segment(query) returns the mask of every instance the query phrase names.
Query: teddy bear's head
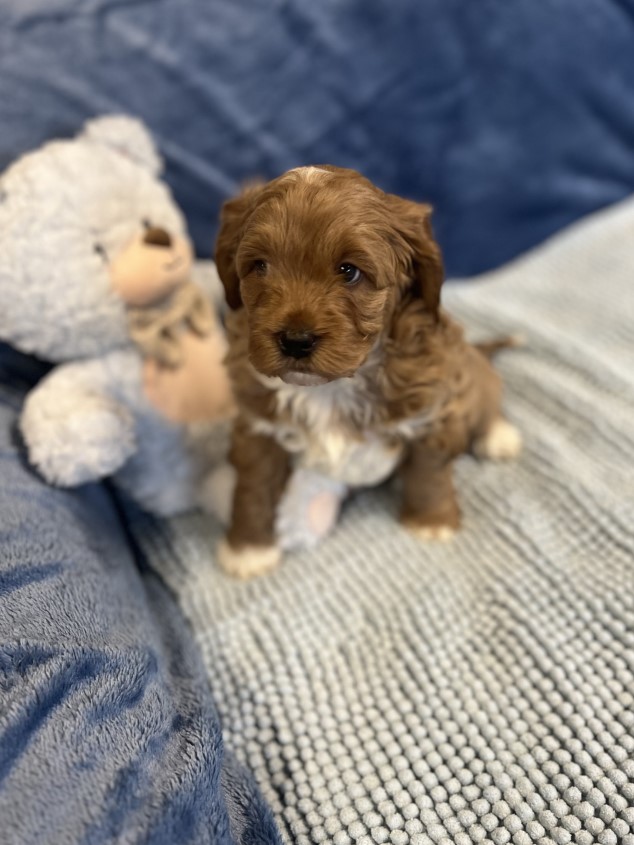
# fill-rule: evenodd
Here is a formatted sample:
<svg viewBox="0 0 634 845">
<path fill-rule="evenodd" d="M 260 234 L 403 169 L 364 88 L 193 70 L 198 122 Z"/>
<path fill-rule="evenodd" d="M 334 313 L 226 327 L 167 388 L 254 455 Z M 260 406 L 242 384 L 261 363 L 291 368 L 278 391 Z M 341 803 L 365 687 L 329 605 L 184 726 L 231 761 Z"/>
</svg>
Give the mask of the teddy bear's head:
<svg viewBox="0 0 634 845">
<path fill-rule="evenodd" d="M 127 116 L 106 116 L 89 121 L 80 135 L 70 140 L 53 141 L 19 159 L 0 176 L 0 338 L 25 351 L 55 362 L 97 355 L 130 342 L 126 307 L 149 305 L 161 300 L 188 279 L 192 256 L 183 217 L 165 184 L 160 180 L 161 162 L 148 132 L 140 122 Z"/>
</svg>

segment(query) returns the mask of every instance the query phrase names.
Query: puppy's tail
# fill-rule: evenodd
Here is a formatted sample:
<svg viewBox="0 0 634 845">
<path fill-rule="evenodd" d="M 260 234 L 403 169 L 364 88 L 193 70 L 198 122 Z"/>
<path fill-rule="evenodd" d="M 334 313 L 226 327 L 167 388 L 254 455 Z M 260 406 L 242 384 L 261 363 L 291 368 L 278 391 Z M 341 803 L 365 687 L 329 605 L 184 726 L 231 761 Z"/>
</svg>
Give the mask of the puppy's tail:
<svg viewBox="0 0 634 845">
<path fill-rule="evenodd" d="M 491 359 L 500 351 L 504 349 L 522 347 L 526 345 L 526 338 L 522 335 L 511 335 L 493 340 L 473 344 L 487 359 Z"/>
</svg>

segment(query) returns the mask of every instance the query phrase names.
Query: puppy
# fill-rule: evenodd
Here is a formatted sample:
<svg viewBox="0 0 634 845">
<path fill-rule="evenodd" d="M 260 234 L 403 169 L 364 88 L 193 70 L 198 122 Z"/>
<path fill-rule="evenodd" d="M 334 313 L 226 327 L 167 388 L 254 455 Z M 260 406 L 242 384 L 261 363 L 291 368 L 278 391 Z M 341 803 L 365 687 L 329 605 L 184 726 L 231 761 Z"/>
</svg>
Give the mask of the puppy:
<svg viewBox="0 0 634 845">
<path fill-rule="evenodd" d="M 277 509 L 292 471 L 308 470 L 333 481 L 337 500 L 350 488 L 379 484 L 398 470 L 402 484 L 401 523 L 423 539 L 446 539 L 459 527 L 460 513 L 452 482 L 452 460 L 469 450 L 481 456 L 504 458 L 519 453 L 520 435 L 501 415 L 501 382 L 484 353 L 466 342 L 458 325 L 439 307 L 444 274 L 441 254 L 430 225 L 431 208 L 383 192 L 355 171 L 329 166 L 297 168 L 262 186 L 253 187 L 223 206 L 215 258 L 230 309 L 228 366 L 239 408 L 230 457 L 236 476 L 229 530 L 219 549 L 220 565 L 237 577 L 249 577 L 273 568 L 281 557 L 275 529 Z"/>
</svg>

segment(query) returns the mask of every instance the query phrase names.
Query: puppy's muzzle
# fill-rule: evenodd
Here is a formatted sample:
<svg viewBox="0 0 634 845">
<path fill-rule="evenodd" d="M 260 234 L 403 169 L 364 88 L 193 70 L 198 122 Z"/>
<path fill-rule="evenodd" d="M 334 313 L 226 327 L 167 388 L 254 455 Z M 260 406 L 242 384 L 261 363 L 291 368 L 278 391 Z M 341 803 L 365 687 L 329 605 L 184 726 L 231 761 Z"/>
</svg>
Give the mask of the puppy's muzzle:
<svg viewBox="0 0 634 845">
<path fill-rule="evenodd" d="M 279 333 L 278 338 L 278 343 L 281 351 L 285 356 L 297 359 L 302 359 L 310 356 L 318 344 L 319 339 L 317 335 L 312 332 L 304 330 L 297 331 L 290 330 Z"/>
</svg>

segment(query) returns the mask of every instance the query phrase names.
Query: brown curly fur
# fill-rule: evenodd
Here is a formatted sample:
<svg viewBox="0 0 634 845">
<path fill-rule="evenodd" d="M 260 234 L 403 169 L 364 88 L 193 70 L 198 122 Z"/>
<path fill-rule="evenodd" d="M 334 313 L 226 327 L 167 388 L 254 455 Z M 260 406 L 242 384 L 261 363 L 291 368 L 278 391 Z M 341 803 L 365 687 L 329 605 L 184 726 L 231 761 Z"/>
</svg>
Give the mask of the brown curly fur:
<svg viewBox="0 0 634 845">
<path fill-rule="evenodd" d="M 274 544 L 274 514 L 291 467 L 290 456 L 277 432 L 295 426 L 313 437 L 320 435 L 301 414 L 301 402 L 281 405 L 277 393 L 289 373 L 308 373 L 324 382 L 341 382 L 343 401 L 333 403 L 330 423 L 354 439 L 376 434 L 387 444 L 402 447 L 400 467 L 403 483 L 402 522 L 412 527 L 458 527 L 459 511 L 451 480 L 451 461 L 483 439 L 500 415 L 501 382 L 483 353 L 465 341 L 462 330 L 440 308 L 440 290 L 444 275 L 440 251 L 430 228 L 431 208 L 382 192 L 355 171 L 324 166 L 294 170 L 267 184 L 253 187 L 224 205 L 215 258 L 232 312 L 228 320 L 230 349 L 228 363 L 239 408 L 231 458 L 239 474 L 228 541 L 232 547 Z M 320 338 L 314 353 L 298 361 L 281 354 L 278 333 L 290 329 L 309 329 Z M 343 262 L 357 266 L 364 274 L 358 284 L 347 285 L 338 269 Z M 324 390 L 319 387 L 300 387 L 298 391 Z"/>
</svg>

